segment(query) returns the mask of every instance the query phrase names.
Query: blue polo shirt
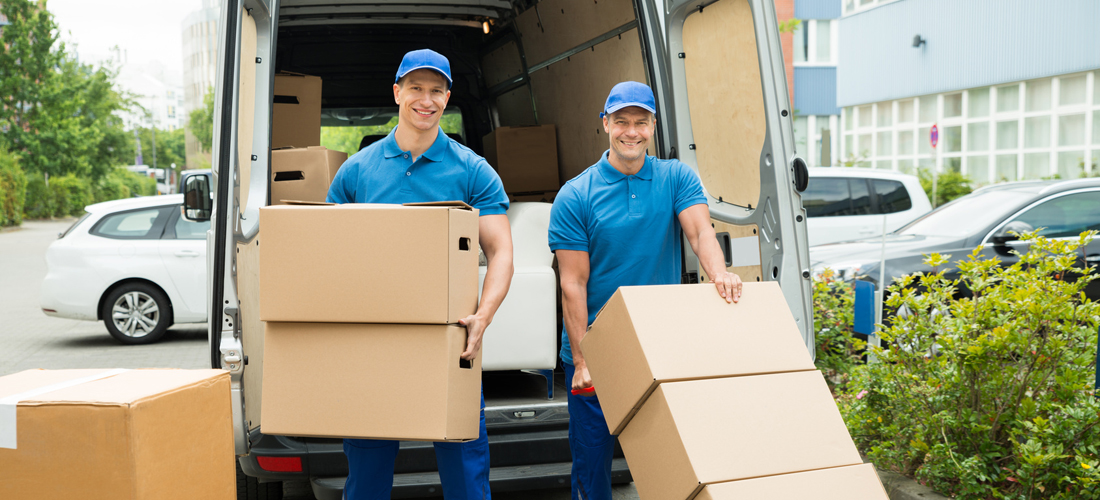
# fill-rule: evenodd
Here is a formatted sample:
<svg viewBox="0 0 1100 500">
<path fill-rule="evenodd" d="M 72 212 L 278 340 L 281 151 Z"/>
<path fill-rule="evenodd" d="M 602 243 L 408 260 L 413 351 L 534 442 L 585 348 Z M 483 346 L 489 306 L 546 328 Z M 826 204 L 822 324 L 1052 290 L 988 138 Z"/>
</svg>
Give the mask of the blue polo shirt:
<svg viewBox="0 0 1100 500">
<path fill-rule="evenodd" d="M 414 162 L 411 153 L 400 149 L 394 135 L 396 128 L 387 137 L 372 144 L 352 156 L 341 166 L 331 184 L 326 201 L 332 203 L 383 203 L 396 204 L 441 201 L 462 201 L 478 209 L 481 216 L 506 213 L 509 203 L 499 176 L 486 161 L 468 148 L 451 139 L 440 129 L 434 144 Z"/>
<path fill-rule="evenodd" d="M 681 283 L 681 247 L 679 213 L 688 207 L 707 202 L 698 176 L 685 164 L 677 160 L 662 160 L 648 155 L 641 170 L 633 176 L 624 175 L 612 166 L 606 150 L 599 162 L 568 182 L 560 190 L 553 203 L 549 228 L 549 243 L 552 250 L 576 250 L 589 252 L 590 272 L 587 287 L 588 325 L 593 322 L 598 312 L 620 286 L 674 284 Z M 572 364 L 572 353 L 567 333 L 563 327 L 560 356 L 564 362 Z"/>
</svg>

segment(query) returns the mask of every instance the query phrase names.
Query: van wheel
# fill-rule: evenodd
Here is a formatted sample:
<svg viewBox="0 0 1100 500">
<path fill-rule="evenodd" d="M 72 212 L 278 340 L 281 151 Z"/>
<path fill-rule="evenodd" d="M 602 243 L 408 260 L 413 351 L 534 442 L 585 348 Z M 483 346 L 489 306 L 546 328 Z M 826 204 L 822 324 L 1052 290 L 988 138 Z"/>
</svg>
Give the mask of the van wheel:
<svg viewBox="0 0 1100 500">
<path fill-rule="evenodd" d="M 259 483 L 257 479 L 246 475 L 243 471 L 239 462 L 235 458 L 236 468 L 236 478 L 237 500 L 281 500 L 283 496 L 282 482 L 275 482 Z"/>
<path fill-rule="evenodd" d="M 172 321 L 171 303 L 159 289 L 146 283 L 134 282 L 124 284 L 110 291 L 103 304 L 102 317 L 109 334 L 123 344 L 132 345 L 150 344 L 159 341 L 165 334 Z"/>
</svg>

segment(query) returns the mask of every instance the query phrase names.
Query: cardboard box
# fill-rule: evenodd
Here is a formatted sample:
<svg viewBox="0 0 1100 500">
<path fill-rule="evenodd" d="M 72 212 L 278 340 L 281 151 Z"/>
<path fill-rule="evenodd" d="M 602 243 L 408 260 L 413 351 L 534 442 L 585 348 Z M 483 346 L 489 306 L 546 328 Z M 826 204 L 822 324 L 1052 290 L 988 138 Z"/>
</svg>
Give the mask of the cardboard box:
<svg viewBox="0 0 1100 500">
<path fill-rule="evenodd" d="M 84 370 L 28 370 L 0 378 L 0 498 L 11 500 L 49 498 L 163 500 L 236 499 L 229 373 L 219 370 Z"/>
<path fill-rule="evenodd" d="M 301 148 L 320 145 L 322 82 L 319 77 L 285 72 L 274 75 L 274 90 L 272 114 L 272 148 L 294 147 Z"/>
<path fill-rule="evenodd" d="M 718 294 L 713 284 L 620 287 L 604 307 L 580 344 L 609 427 L 616 434 L 620 433 L 651 392 L 662 382 L 810 370 L 816 369 L 778 284 L 773 282 L 744 283 L 743 294 L 738 303 L 728 304 Z"/>
<path fill-rule="evenodd" d="M 663 383 L 656 389 L 619 437 L 640 497 L 674 500 L 691 499 L 707 484 L 859 464 L 863 462 L 852 441 L 824 379 L 818 371 L 788 373 Z"/>
<path fill-rule="evenodd" d="M 507 193 L 527 193 L 555 191 L 560 187 L 556 135 L 556 128 L 553 124 L 523 127 L 499 127 L 489 134 L 483 137 L 483 145 L 486 159 L 496 170 Z"/>
<path fill-rule="evenodd" d="M 271 192 L 271 205 L 283 205 L 285 200 L 324 202 L 332 180 L 341 166 L 348 158 L 348 154 L 338 151 L 330 150 L 320 146 L 312 146 L 307 148 L 280 149 L 271 151 L 271 169 L 272 173 Z"/>
<path fill-rule="evenodd" d="M 464 441 L 478 438 L 480 415 L 481 357 L 463 364 L 459 356 L 466 346 L 466 328 L 456 325 L 406 325 L 267 322 L 265 331 L 262 405 L 263 433 L 271 435 L 445 441 Z"/>
<path fill-rule="evenodd" d="M 321 206 L 291 205 L 263 207 L 259 212 L 264 234 L 259 257 L 260 319 L 266 321 L 307 322 L 447 324 L 474 313 L 477 307 L 478 271 L 478 216 L 476 210 L 460 202 L 409 205 L 355 204 Z"/>
<path fill-rule="evenodd" d="M 854 466 L 842 467 L 799 473 L 713 484 L 704 487 L 695 500 L 740 500 L 744 499 L 761 500 L 889 500 L 873 465 L 863 464 Z"/>
</svg>

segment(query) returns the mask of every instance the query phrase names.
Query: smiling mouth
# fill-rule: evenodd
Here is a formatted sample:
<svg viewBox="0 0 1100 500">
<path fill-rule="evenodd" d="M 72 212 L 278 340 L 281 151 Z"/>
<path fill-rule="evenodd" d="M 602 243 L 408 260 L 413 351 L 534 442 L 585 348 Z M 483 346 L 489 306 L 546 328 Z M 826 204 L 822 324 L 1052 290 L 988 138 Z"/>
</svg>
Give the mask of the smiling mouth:
<svg viewBox="0 0 1100 500">
<path fill-rule="evenodd" d="M 414 108 L 414 110 L 418 115 L 423 116 L 430 116 L 434 115 L 435 111 L 425 111 L 419 110 Z"/>
<path fill-rule="evenodd" d="M 620 141 L 621 144 L 627 147 L 635 147 L 641 144 L 641 141 L 636 141 L 632 142 L 626 141 Z"/>
</svg>

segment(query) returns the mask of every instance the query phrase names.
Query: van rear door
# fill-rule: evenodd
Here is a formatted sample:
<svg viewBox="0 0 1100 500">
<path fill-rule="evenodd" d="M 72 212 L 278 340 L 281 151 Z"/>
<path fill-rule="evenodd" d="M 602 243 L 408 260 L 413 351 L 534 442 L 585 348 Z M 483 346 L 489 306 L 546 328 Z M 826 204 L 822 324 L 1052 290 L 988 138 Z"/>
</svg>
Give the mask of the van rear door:
<svg viewBox="0 0 1100 500">
<path fill-rule="evenodd" d="M 214 212 L 211 217 L 212 231 L 208 241 L 209 339 L 212 368 L 229 370 L 231 377 L 233 424 L 236 455 L 248 454 L 248 432 L 250 425 L 244 394 L 244 385 L 255 384 L 258 390 L 248 392 L 256 399 L 249 402 L 258 409 L 259 363 L 253 361 L 248 379 L 243 376 L 249 358 L 242 345 L 252 345 L 254 352 L 262 348 L 262 338 L 242 339 L 242 309 L 255 310 L 255 305 L 240 302 L 257 300 L 255 290 L 248 289 L 255 280 L 247 279 L 256 268 L 247 264 L 256 259 L 258 239 L 258 208 L 266 203 L 270 140 L 271 89 L 273 82 L 273 58 L 278 0 L 225 0 L 219 22 L 218 55 L 219 61 L 215 92 L 212 168 L 214 177 Z M 248 330 L 253 337 L 262 336 L 262 329 L 257 318 Z"/>
<path fill-rule="evenodd" d="M 658 131 L 662 157 L 679 159 L 698 171 L 707 194 L 713 224 L 727 256 L 727 267 L 746 281 L 779 281 L 811 355 L 815 352 L 806 223 L 799 192 L 805 188 L 807 179 L 805 163 L 794 155 L 791 109 L 773 0 L 638 0 L 639 17 L 645 19 L 643 38 L 652 82 L 659 99 Z M 685 250 L 687 279 L 707 279 L 701 275 L 693 253 Z"/>
</svg>

